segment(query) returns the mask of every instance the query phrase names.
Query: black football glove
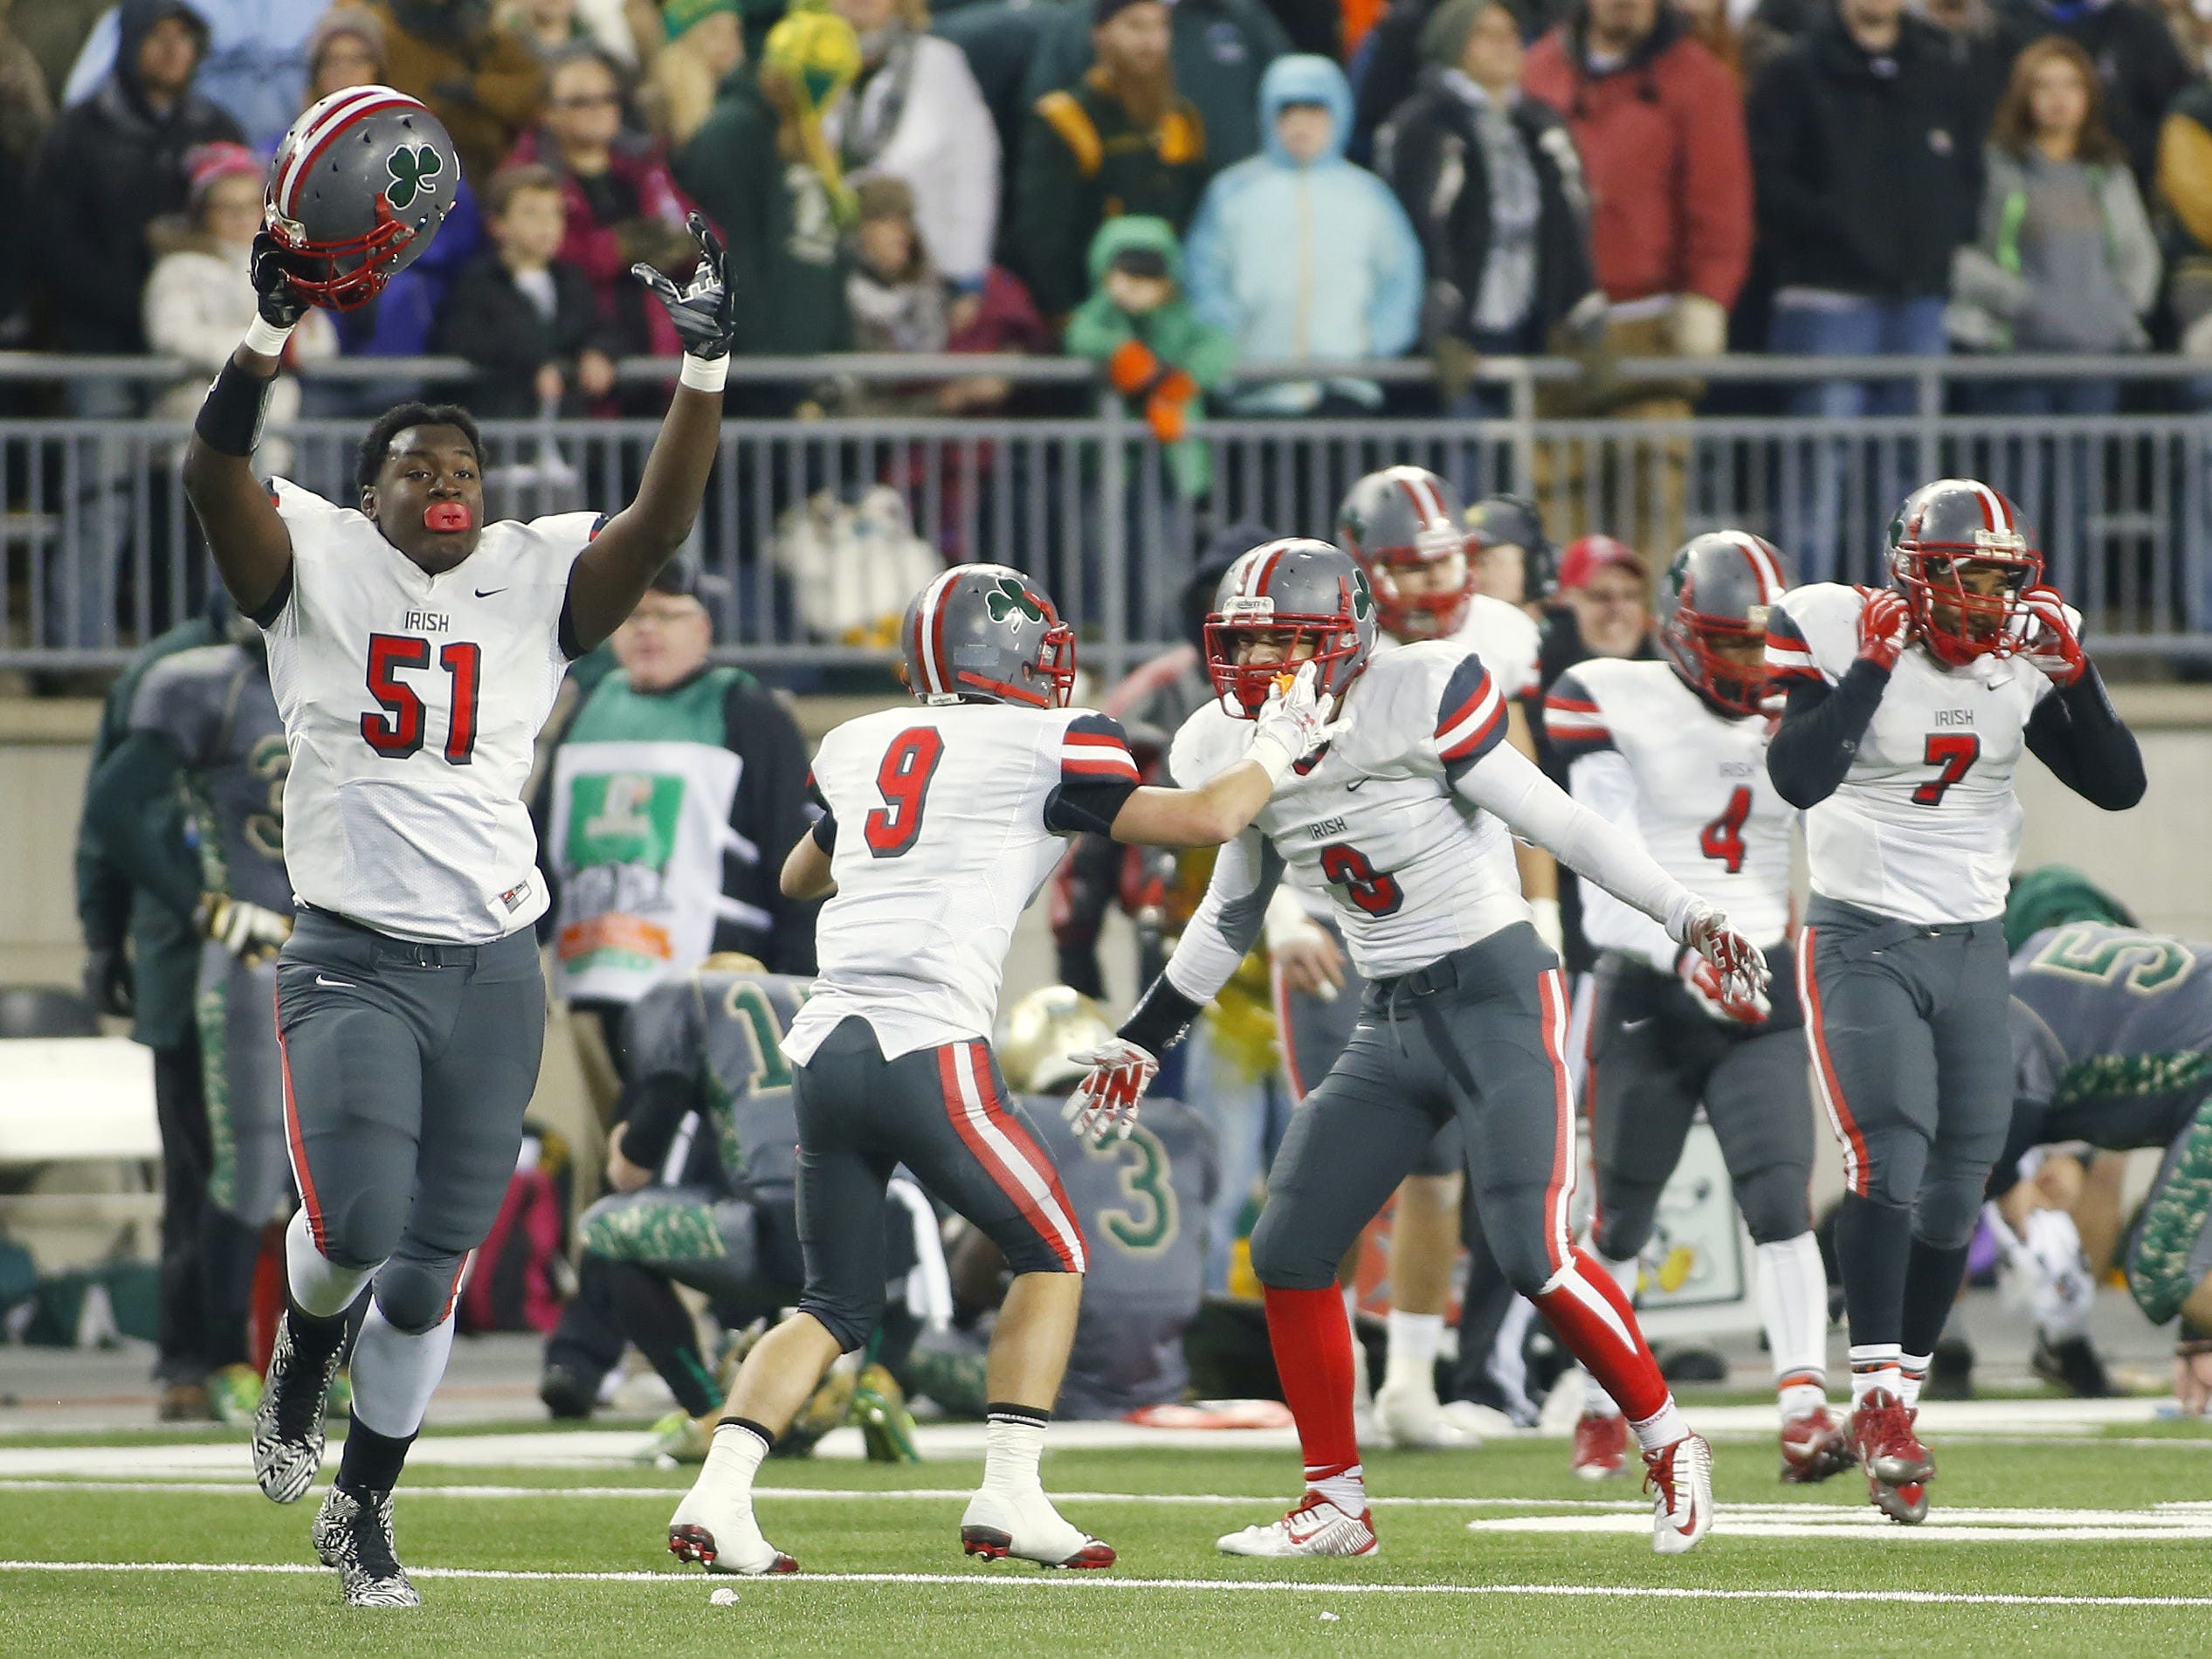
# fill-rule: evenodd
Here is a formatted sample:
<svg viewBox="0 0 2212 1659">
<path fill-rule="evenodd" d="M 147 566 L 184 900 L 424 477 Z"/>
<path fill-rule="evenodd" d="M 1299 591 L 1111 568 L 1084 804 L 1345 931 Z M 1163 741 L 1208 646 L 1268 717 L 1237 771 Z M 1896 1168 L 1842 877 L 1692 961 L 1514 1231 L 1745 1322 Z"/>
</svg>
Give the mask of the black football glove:
<svg viewBox="0 0 2212 1659">
<path fill-rule="evenodd" d="M 688 228 L 699 244 L 702 255 L 693 278 L 682 291 L 659 270 L 641 262 L 631 266 L 631 274 L 644 283 L 666 310 L 686 354 L 707 361 L 728 355 L 734 333 L 734 293 L 723 244 L 701 214 L 695 211 L 689 216 Z"/>
<path fill-rule="evenodd" d="M 257 234 L 252 244 L 250 267 L 251 280 L 258 296 L 258 309 L 262 319 L 274 327 L 289 328 L 299 323 L 309 306 L 293 287 L 285 264 L 286 251 L 265 229 Z"/>
<path fill-rule="evenodd" d="M 132 965 L 121 945 L 101 945 L 88 948 L 83 971 L 84 995 L 102 1014 L 127 1018 L 134 1013 L 134 990 Z"/>
</svg>

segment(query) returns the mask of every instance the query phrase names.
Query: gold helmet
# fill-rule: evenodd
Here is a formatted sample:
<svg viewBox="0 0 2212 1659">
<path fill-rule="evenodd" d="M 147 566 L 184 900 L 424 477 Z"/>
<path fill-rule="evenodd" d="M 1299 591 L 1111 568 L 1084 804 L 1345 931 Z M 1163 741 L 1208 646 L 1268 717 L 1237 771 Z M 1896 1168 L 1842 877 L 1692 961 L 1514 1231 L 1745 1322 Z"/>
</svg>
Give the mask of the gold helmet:
<svg viewBox="0 0 2212 1659">
<path fill-rule="evenodd" d="M 768 971 L 763 962 L 756 957 L 743 953 L 731 951 L 711 953 L 698 965 L 700 971 L 763 975 Z"/>
<path fill-rule="evenodd" d="M 1021 999 L 1007 1012 L 996 1052 L 1009 1085 L 1018 1094 L 1043 1093 L 1066 1088 L 1083 1075 L 1085 1068 L 1068 1057 L 1074 1052 L 1111 1041 L 1116 1034 L 1096 1002 L 1063 984 L 1041 988 Z"/>
</svg>

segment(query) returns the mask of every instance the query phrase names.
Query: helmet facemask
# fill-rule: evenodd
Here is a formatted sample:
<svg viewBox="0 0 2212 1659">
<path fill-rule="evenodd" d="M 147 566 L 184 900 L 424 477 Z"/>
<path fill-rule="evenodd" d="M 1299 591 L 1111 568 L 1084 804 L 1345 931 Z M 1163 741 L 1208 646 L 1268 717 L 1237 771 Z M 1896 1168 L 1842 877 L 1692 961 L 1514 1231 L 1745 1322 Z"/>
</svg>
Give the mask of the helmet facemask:
<svg viewBox="0 0 2212 1659">
<path fill-rule="evenodd" d="M 1751 606 L 1749 620 L 1700 615 L 1685 607 L 1672 613 L 1662 630 L 1662 643 L 1672 664 L 1683 679 L 1714 706 L 1734 715 L 1763 713 L 1773 688 L 1764 657 L 1768 606 Z M 1748 663 L 1716 648 L 1716 644 L 1737 641 L 1758 653 Z"/>
<path fill-rule="evenodd" d="M 1374 590 L 1378 627 L 1399 640 L 1449 638 L 1463 627 L 1475 589 L 1466 533 L 1455 527 L 1439 526 L 1421 530 L 1413 546 L 1371 550 L 1361 558 Z M 1409 590 L 1402 584 L 1407 576 L 1415 577 L 1419 590 Z"/>
<path fill-rule="evenodd" d="M 1279 679 L 1292 676 L 1309 661 L 1315 665 L 1315 689 L 1320 694 L 1342 693 L 1362 667 L 1365 651 L 1350 609 L 1350 596 L 1341 614 L 1277 613 L 1271 597 L 1232 597 L 1208 620 L 1205 630 L 1208 671 L 1215 691 L 1230 712 L 1244 719 L 1256 718 Z M 1282 651 L 1273 661 L 1249 664 L 1239 661 L 1244 645 L 1264 642 L 1278 644 Z"/>
<path fill-rule="evenodd" d="M 380 195 L 375 203 L 376 225 L 362 236 L 339 242 L 309 243 L 298 223 L 282 217 L 272 202 L 265 207 L 265 224 L 272 237 L 285 251 L 284 265 L 292 287 L 311 305 L 340 311 L 355 310 L 376 298 L 405 262 L 398 257 L 416 238 L 416 231 L 394 215 L 387 200 Z"/>
<path fill-rule="evenodd" d="M 1974 547 L 1944 545 L 1893 548 L 1892 554 L 1892 582 L 1908 596 L 1916 630 L 1938 660 L 1956 667 L 1984 656 L 2004 657 L 2021 651 L 2026 639 L 2024 592 L 2040 582 L 2043 561 L 2026 537 L 2015 531 L 1978 532 Z"/>
</svg>

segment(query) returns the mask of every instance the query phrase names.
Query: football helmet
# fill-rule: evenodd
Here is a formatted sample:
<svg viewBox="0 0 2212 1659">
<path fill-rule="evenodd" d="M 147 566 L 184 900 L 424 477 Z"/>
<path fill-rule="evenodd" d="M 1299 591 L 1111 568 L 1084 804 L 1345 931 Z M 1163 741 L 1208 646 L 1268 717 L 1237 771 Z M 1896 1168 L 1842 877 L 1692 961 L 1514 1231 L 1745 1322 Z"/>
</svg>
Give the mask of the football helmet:
<svg viewBox="0 0 2212 1659">
<path fill-rule="evenodd" d="M 1780 551 L 1761 538 L 1741 531 L 1725 530 L 1699 535 L 1684 545 L 1671 561 L 1662 585 L 1661 643 L 1673 667 L 1685 683 L 1720 710 L 1740 716 L 1759 712 L 1769 690 L 1769 676 L 1762 662 L 1747 666 L 1712 648 L 1714 638 L 1764 642 L 1768 609 L 1780 600 L 1787 586 Z"/>
<path fill-rule="evenodd" d="M 996 701 L 1037 707 L 1065 707 L 1070 701 L 1076 672 L 1074 630 L 1059 618 L 1051 599 L 1023 574 L 1007 567 L 972 562 L 954 567 L 928 583 L 908 605 L 902 624 L 903 671 L 908 690 L 926 702 Z"/>
<path fill-rule="evenodd" d="M 1438 476 L 1419 466 L 1396 465 L 1366 475 L 1354 485 L 1337 511 L 1339 543 L 1366 569 L 1372 585 L 1378 623 L 1382 630 L 1401 640 L 1451 637 L 1463 626 L 1475 590 L 1473 571 L 1468 554 L 1469 537 L 1456 490 Z M 1428 571 L 1430 590 L 1413 594 L 1399 589 L 1400 572 Z"/>
<path fill-rule="evenodd" d="M 1373 651 L 1378 625 L 1374 595 L 1367 573 L 1351 555 L 1327 542 L 1290 537 L 1264 543 L 1241 555 L 1223 578 L 1205 629 L 1207 666 L 1214 688 L 1230 712 L 1247 719 L 1258 714 L 1277 679 L 1309 658 L 1315 664 L 1315 692 L 1340 697 L 1364 668 Z M 1239 664 L 1238 644 L 1249 636 L 1291 634 L 1284 660 L 1271 664 Z"/>
<path fill-rule="evenodd" d="M 1096 1002 L 1065 985 L 1051 985 L 1023 996 L 1007 1011 L 995 1050 L 1008 1084 L 1018 1093 L 1043 1093 L 1065 1090 L 1090 1070 L 1072 1056 L 1115 1041 L 1115 1030 Z"/>
<path fill-rule="evenodd" d="M 1478 499 L 1468 508 L 1464 518 L 1470 532 L 1469 552 L 1471 559 L 1488 547 L 1510 545 L 1521 547 L 1524 556 L 1524 602 L 1548 599 L 1557 586 L 1558 550 L 1546 533 L 1538 507 L 1523 497 L 1495 493 Z"/>
<path fill-rule="evenodd" d="M 2022 595 L 2040 582 L 2043 561 L 2031 531 L 2011 500 L 1982 482 L 1944 478 L 1919 487 L 1903 502 L 1890 527 L 1889 568 L 1890 583 L 1907 595 L 1917 634 L 1940 660 L 1955 666 L 1985 655 L 2009 656 L 2022 649 L 2027 634 Z M 1973 593 L 1962 584 L 1960 566 L 1994 566 L 2002 572 L 2002 584 L 1993 593 Z"/>
<path fill-rule="evenodd" d="M 385 86 L 346 88 L 312 105 L 290 127 L 276 149 L 265 192 L 265 228 L 281 249 L 291 285 L 307 302 L 329 309 L 353 310 L 376 296 L 391 277 L 424 251 L 453 204 L 461 177 L 457 152 L 441 121 L 420 101 Z"/>
</svg>

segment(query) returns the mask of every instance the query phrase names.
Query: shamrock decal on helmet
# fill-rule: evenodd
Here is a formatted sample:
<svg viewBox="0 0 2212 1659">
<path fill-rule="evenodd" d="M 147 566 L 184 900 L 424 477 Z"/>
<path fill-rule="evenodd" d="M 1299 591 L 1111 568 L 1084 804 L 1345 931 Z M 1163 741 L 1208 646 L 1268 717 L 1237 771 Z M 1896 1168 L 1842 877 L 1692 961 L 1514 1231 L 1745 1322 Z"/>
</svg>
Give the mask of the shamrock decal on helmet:
<svg viewBox="0 0 2212 1659">
<path fill-rule="evenodd" d="M 1043 622 L 1046 615 L 1038 602 L 1021 583 L 1010 578 L 1001 578 L 986 597 L 989 617 L 995 623 L 1007 623 L 1017 614 L 1032 622 Z"/>
<path fill-rule="evenodd" d="M 385 194 L 395 211 L 404 211 L 428 182 L 442 173 L 444 162 L 438 150 L 428 144 L 399 147 L 387 157 L 387 167 L 393 181 Z"/>
<path fill-rule="evenodd" d="M 1367 574 L 1363 568 L 1355 570 L 1353 578 L 1353 609 L 1355 620 L 1365 621 L 1374 604 L 1373 591 Z"/>
</svg>

